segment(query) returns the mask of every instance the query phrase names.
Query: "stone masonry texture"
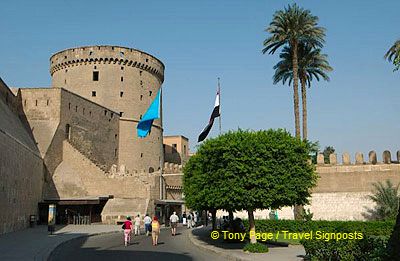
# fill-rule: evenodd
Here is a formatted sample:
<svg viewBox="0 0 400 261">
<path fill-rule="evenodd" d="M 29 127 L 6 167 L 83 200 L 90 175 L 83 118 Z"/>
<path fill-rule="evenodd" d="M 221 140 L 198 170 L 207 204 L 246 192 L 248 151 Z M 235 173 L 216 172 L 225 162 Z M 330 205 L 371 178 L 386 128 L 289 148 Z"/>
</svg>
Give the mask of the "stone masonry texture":
<svg viewBox="0 0 400 261">
<path fill-rule="evenodd" d="M 0 178 L 0 234 L 23 229 L 29 225 L 29 215 L 37 215 L 37 203 L 41 200 L 44 175 L 44 168 L 43 161 L 34 141 L 23 122 L 18 116 L 18 110 L 16 96 L 15 98 L 0 78 Z"/>
<path fill-rule="evenodd" d="M 136 131 L 137 124 L 155 97 L 164 79 L 164 64 L 153 56 L 138 50 L 116 46 L 87 46 L 64 50 L 53 55 L 50 59 L 50 70 L 53 87 L 61 87 L 121 114 L 119 130 L 119 164 L 125 165 L 128 172 L 152 172 L 158 169 L 163 156 L 161 148 L 162 144 L 162 125 L 160 120 L 155 121 L 150 135 L 144 139 L 137 138 Z M 97 73 L 97 79 L 94 78 Z"/>
</svg>

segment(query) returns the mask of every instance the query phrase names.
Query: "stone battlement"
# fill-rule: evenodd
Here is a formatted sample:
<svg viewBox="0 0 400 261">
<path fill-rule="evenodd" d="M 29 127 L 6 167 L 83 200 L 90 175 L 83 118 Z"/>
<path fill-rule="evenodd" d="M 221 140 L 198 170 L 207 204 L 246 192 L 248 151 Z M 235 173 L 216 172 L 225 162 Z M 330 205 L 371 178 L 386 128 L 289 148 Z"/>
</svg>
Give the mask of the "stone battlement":
<svg viewBox="0 0 400 261">
<path fill-rule="evenodd" d="M 161 83 L 164 81 L 164 71 L 165 67 L 163 63 L 155 57 L 149 54 L 139 50 L 125 47 L 115 46 L 86 46 L 84 47 L 72 48 L 61 51 L 51 56 L 50 61 L 51 64 L 50 69 L 50 73 L 52 77 L 55 72 L 72 66 L 92 64 L 117 64 L 135 67 L 153 74 Z"/>
<path fill-rule="evenodd" d="M 182 173 L 183 169 L 183 165 L 167 162 L 164 163 L 164 168 L 163 170 L 165 174 L 171 174 Z"/>
<path fill-rule="evenodd" d="M 363 153 L 359 152 L 355 153 L 355 162 L 351 162 L 350 154 L 346 152 L 342 154 L 341 159 L 341 165 L 338 160 L 337 154 L 334 153 L 329 155 L 329 163 L 324 163 L 324 156 L 321 152 L 317 156 L 317 165 L 319 166 L 346 165 L 365 165 L 372 164 L 370 165 L 385 164 L 393 164 L 391 163 L 400 164 L 400 149 L 396 153 L 396 160 L 392 160 L 391 151 L 385 150 L 382 154 L 382 162 L 377 162 L 377 153 L 373 150 L 368 153 L 368 160 L 369 161 L 365 162 Z"/>
<path fill-rule="evenodd" d="M 113 165 L 110 170 L 111 171 L 107 171 L 107 175 L 112 178 L 119 177 L 125 177 L 136 176 L 149 175 L 154 174 L 159 175 L 159 170 L 153 170 L 155 171 L 150 173 L 144 169 L 139 171 L 135 170 L 132 171 L 127 169 L 125 165 L 122 164 L 118 166 L 117 165 Z M 181 174 L 183 171 L 183 165 L 168 162 L 164 162 L 163 174 Z"/>
</svg>

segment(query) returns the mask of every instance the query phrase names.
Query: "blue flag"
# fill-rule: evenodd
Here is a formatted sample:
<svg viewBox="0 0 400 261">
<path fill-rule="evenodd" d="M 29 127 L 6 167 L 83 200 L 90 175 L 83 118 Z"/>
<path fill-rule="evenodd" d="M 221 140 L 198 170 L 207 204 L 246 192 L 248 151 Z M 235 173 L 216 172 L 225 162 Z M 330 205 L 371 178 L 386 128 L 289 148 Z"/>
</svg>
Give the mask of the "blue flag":
<svg viewBox="0 0 400 261">
<path fill-rule="evenodd" d="M 140 121 L 137 126 L 137 133 L 138 137 L 142 138 L 146 137 L 151 130 L 152 125 L 154 120 L 160 118 L 160 105 L 161 87 L 156 96 L 156 97 Z"/>
</svg>

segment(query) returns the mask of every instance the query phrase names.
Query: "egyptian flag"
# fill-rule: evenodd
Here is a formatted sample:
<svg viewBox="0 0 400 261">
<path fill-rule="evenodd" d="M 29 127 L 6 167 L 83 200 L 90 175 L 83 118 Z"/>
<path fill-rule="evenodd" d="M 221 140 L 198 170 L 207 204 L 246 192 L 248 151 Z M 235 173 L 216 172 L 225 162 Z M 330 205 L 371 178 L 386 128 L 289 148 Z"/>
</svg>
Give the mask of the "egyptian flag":
<svg viewBox="0 0 400 261">
<path fill-rule="evenodd" d="M 206 138 L 210 131 L 213 125 L 214 121 L 214 119 L 220 116 L 220 94 L 219 89 L 218 89 L 213 110 L 208 124 L 203 130 L 199 136 L 198 138 L 198 142 L 200 142 L 204 140 Z"/>
</svg>

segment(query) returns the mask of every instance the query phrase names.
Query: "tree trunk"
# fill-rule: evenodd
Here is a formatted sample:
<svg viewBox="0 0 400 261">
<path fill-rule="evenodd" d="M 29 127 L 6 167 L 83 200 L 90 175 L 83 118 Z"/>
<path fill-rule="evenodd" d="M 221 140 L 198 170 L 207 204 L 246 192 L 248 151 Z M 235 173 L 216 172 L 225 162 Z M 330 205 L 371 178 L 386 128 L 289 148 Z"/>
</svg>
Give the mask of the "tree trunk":
<svg viewBox="0 0 400 261">
<path fill-rule="evenodd" d="M 257 243 L 256 237 L 255 234 L 255 225 L 254 214 L 253 209 L 249 209 L 248 212 L 249 224 L 250 242 L 252 244 Z"/>
<path fill-rule="evenodd" d="M 307 134 L 308 136 L 307 129 L 307 100 L 306 85 L 306 81 L 304 77 L 302 76 L 300 80 L 301 82 L 301 86 L 302 104 L 302 126 L 303 136 L 303 140 L 307 140 Z"/>
<path fill-rule="evenodd" d="M 400 260 L 400 213 L 400 206 L 399 209 L 395 226 L 391 236 L 388 243 L 387 250 L 387 251 L 389 255 L 386 260 Z"/>
<path fill-rule="evenodd" d="M 298 45 L 297 41 L 292 42 L 293 48 L 292 62 L 293 68 L 293 89 L 294 93 L 293 94 L 294 104 L 295 124 L 295 135 L 297 138 L 301 138 L 300 131 L 300 123 L 299 108 L 299 104 L 298 83 Z"/>
<path fill-rule="evenodd" d="M 301 220 L 303 219 L 303 215 L 304 211 L 303 205 L 294 205 L 294 216 L 295 220 Z"/>
<path fill-rule="evenodd" d="M 301 139 L 300 130 L 300 125 L 299 104 L 298 83 L 298 42 L 296 41 L 291 42 L 293 49 L 292 61 L 293 71 L 293 95 L 294 103 L 295 125 L 295 137 Z M 303 211 L 303 206 L 299 205 L 295 205 L 294 208 L 294 216 L 296 220 L 297 220 L 301 219 L 302 209 Z"/>
<path fill-rule="evenodd" d="M 211 211 L 212 217 L 212 230 L 215 230 L 216 228 L 216 209 L 212 209 Z"/>
<path fill-rule="evenodd" d="M 233 228 L 233 217 L 234 219 L 233 211 L 231 210 L 228 211 L 229 215 L 229 230 L 232 230 Z"/>
</svg>

